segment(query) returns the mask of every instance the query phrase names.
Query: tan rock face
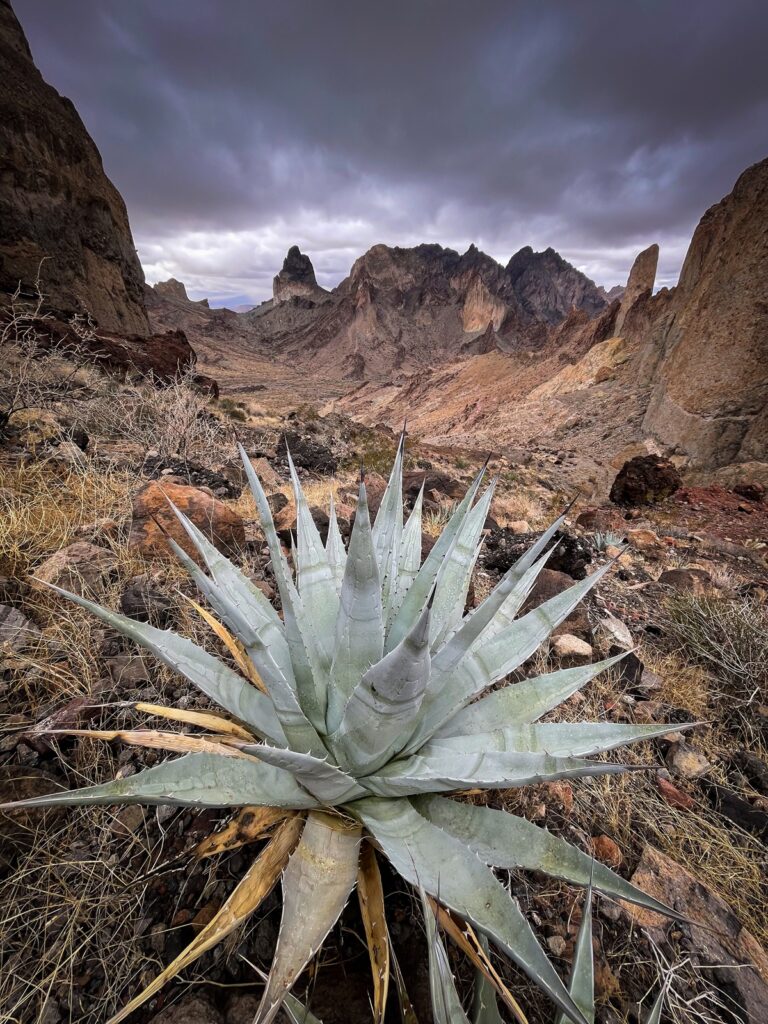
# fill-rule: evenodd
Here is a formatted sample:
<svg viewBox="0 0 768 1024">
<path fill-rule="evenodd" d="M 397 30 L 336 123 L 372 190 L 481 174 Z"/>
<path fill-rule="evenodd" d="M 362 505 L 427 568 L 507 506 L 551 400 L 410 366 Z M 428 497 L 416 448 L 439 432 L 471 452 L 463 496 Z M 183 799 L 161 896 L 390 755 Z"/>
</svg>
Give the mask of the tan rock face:
<svg viewBox="0 0 768 1024">
<path fill-rule="evenodd" d="M 48 306 L 65 315 L 88 310 L 103 329 L 141 335 L 149 333 L 143 293 L 144 277 L 134 246 L 123 200 L 105 174 L 99 153 L 72 104 L 45 82 L 35 66 L 25 36 L 9 4 L 2 1 L 0 8 L 0 145 L 3 172 L 0 178 L 0 221 L 3 235 L 0 244 L 0 292 L 13 293 L 20 280 L 27 291 L 33 286 L 40 266 L 41 286 Z"/>
<path fill-rule="evenodd" d="M 238 514 L 207 492 L 197 488 L 168 482 L 149 481 L 134 497 L 133 514 L 129 543 L 145 554 L 160 557 L 173 557 L 165 538 L 164 531 L 194 558 L 196 553 L 181 525 L 168 504 L 167 498 L 195 524 L 222 552 L 230 554 L 243 547 L 245 540 L 244 522 Z"/>
<path fill-rule="evenodd" d="M 615 333 L 619 335 L 628 311 L 641 295 L 652 292 L 655 282 L 659 251 L 659 245 L 654 243 L 637 256 L 630 272 L 626 289 L 622 297 L 620 307 L 616 318 Z"/>
<path fill-rule="evenodd" d="M 768 158 L 743 172 L 731 193 L 705 213 L 694 234 L 676 289 L 663 304 L 662 316 L 653 329 L 653 346 L 661 355 L 644 427 L 665 443 L 688 455 L 692 468 L 717 468 L 735 462 L 768 461 L 768 216 Z"/>
</svg>

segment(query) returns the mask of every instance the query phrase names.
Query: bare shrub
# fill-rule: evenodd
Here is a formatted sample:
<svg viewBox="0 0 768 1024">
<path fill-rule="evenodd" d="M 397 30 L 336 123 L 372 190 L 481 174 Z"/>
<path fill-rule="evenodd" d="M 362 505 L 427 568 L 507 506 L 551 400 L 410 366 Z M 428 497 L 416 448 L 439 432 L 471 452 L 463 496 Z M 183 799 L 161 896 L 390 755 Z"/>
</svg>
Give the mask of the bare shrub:
<svg viewBox="0 0 768 1024">
<path fill-rule="evenodd" d="M 732 599 L 704 596 L 681 595 L 670 599 L 665 606 L 665 624 L 667 632 L 677 644 L 683 658 L 707 668 L 735 712 L 745 721 L 752 706 L 766 702 L 768 691 L 768 613 L 756 600 L 745 598 Z"/>
<path fill-rule="evenodd" d="M 230 455 L 232 447 L 231 433 L 211 411 L 211 399 L 194 384 L 192 371 L 181 372 L 171 381 L 158 386 L 149 379 L 123 382 L 105 388 L 89 402 L 83 418 L 84 426 L 91 432 L 110 439 L 128 441 L 156 451 L 163 457 L 177 456 L 183 459 Z"/>
</svg>

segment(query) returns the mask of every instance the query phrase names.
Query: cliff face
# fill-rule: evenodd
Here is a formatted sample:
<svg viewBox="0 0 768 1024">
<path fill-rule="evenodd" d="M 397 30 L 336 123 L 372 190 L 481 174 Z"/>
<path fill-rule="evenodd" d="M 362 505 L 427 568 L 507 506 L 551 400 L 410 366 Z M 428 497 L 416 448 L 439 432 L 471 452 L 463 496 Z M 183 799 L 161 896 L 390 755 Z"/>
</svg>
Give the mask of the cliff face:
<svg viewBox="0 0 768 1024">
<path fill-rule="evenodd" d="M 103 170 L 100 155 L 71 102 L 46 83 L 35 66 L 25 37 L 8 0 L 0 0 L 0 225 L 0 293 L 13 293 L 20 281 L 26 294 L 32 290 L 40 268 L 40 285 L 47 305 L 62 316 L 87 310 L 103 329 L 140 335 L 149 333 L 149 325 L 145 308 L 143 272 L 136 254 L 124 203 Z"/>
<path fill-rule="evenodd" d="M 676 289 L 650 301 L 646 315 L 650 322 L 649 365 L 654 388 L 643 426 L 664 444 L 689 457 L 691 467 L 716 468 L 735 463 L 768 462 L 768 158 L 743 172 L 731 193 L 705 213 L 694 234 Z"/>
<path fill-rule="evenodd" d="M 275 277 L 273 281 L 273 302 L 277 304 L 296 298 L 312 301 L 323 301 L 329 294 L 317 284 L 314 269 L 310 258 L 301 252 L 298 246 L 294 245 L 289 249 L 280 272 Z"/>
</svg>

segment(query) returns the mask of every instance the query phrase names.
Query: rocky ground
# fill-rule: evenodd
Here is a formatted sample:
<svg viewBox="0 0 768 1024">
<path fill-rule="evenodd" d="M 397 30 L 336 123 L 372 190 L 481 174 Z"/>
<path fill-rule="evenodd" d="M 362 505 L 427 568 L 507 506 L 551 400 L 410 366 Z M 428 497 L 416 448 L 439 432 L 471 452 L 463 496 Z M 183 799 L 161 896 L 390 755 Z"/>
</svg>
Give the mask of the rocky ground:
<svg viewBox="0 0 768 1024">
<path fill-rule="evenodd" d="M 630 752 L 641 772 L 501 793 L 498 800 L 586 849 L 669 902 L 692 922 L 675 926 L 603 899 L 598 902 L 595 933 L 600 1022 L 644 1021 L 657 970 L 671 971 L 669 1017 L 676 1022 L 759 1021 L 768 1001 L 768 923 L 764 915 L 768 790 L 766 655 L 768 651 L 768 506 L 759 486 L 739 494 L 719 488 L 678 489 L 673 466 L 653 458 L 623 474 L 610 499 L 574 505 L 554 556 L 529 601 L 538 603 L 614 556 L 615 566 L 588 602 L 565 622 L 536 663 L 572 664 L 632 647 L 621 671 L 599 679 L 559 710 L 561 715 L 620 721 L 670 721 L 669 735 Z M 183 383 L 158 392 L 147 385 L 117 384 L 83 370 L 77 398 L 17 417 L 0 448 L 0 797 L 10 798 L 132 773 L 161 755 L 52 733 L 55 729 L 89 726 L 113 729 L 142 719 L 135 703 L 205 704 L 164 667 L 45 591 L 40 580 L 74 587 L 131 616 L 176 628 L 217 650 L 217 641 L 186 599 L 196 593 L 168 553 L 160 527 L 175 530 L 162 505 L 163 489 L 243 564 L 270 597 L 275 596 L 266 553 L 232 448 L 237 435 L 263 478 L 284 540 L 289 541 L 293 515 L 282 437 L 286 435 L 322 529 L 329 491 L 334 491 L 343 529 L 350 529 L 355 474 L 364 460 L 374 505 L 395 446 L 394 434 L 303 407 L 286 415 L 201 394 Z M 253 846 L 195 863 L 189 851 L 224 822 L 220 813 L 129 807 L 10 814 L 0 818 L 3 962 L 0 1002 L 6 1020 L 17 1022 L 101 1022 L 182 948 L 218 907 L 249 864 Z M 267 965 L 276 939 L 280 897 L 274 893 L 256 920 L 187 970 L 135 1019 L 189 1024 L 251 1021 L 259 991 L 251 964 Z M 499 451 L 490 468 L 500 478 L 471 599 L 477 601 L 572 496 L 564 460 L 545 452 Z M 314 1012 L 326 1023 L 367 1020 L 369 970 L 357 907 L 351 904 L 305 983 Z M 486 452 L 425 445 L 412 439 L 406 487 L 414 496 L 426 472 L 425 550 Z M 513 874 L 509 882 L 559 967 L 567 973 L 580 913 L 579 893 L 540 877 Z M 420 1021 L 429 1021 L 420 916 L 411 894 L 387 877 L 394 941 Z M 508 974 L 532 1024 L 550 1020 L 551 1013 L 521 975 Z M 683 737 L 675 726 L 701 722 Z M 457 953 L 456 971 L 471 976 Z"/>
</svg>

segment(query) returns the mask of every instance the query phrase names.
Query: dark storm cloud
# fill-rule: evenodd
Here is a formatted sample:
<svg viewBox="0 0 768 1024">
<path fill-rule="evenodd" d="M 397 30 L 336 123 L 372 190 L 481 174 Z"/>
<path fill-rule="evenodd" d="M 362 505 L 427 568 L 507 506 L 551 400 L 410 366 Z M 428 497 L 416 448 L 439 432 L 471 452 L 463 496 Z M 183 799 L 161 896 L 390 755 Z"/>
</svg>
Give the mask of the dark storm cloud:
<svg viewBox="0 0 768 1024">
<path fill-rule="evenodd" d="M 768 114 L 768 74 L 764 51 L 768 10 L 763 0 L 543 3 L 390 2 L 198 0 L 16 0 L 15 5 L 44 76 L 75 103 L 102 152 L 107 170 L 125 197 L 138 247 L 149 278 L 178 275 L 198 294 L 263 297 L 287 247 L 295 242 L 310 252 L 323 283 L 336 284 L 359 253 L 378 240 L 400 245 L 436 240 L 462 249 L 472 240 L 503 261 L 521 245 L 553 246 L 605 285 L 623 281 L 636 250 L 659 240 L 663 283 L 672 283 L 700 213 L 729 190 L 740 170 L 765 155 Z"/>
</svg>

